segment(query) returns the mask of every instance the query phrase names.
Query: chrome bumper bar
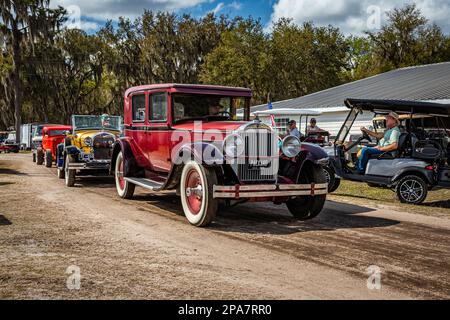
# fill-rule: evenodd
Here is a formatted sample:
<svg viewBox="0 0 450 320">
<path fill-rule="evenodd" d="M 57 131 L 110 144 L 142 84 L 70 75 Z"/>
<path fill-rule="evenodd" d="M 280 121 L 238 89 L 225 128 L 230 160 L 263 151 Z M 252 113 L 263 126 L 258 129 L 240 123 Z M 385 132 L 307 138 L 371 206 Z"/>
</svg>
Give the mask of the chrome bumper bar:
<svg viewBox="0 0 450 320">
<path fill-rule="evenodd" d="M 290 184 L 268 185 L 246 185 L 224 186 L 215 185 L 213 188 L 213 198 L 232 199 L 258 198 L 271 197 L 284 197 L 307 196 L 324 195 L 328 193 L 328 186 L 327 182 L 322 184 Z"/>
<path fill-rule="evenodd" d="M 110 161 L 106 161 L 108 162 L 79 162 L 69 163 L 68 166 L 69 169 L 88 170 L 89 169 L 109 169 L 110 167 Z"/>
</svg>

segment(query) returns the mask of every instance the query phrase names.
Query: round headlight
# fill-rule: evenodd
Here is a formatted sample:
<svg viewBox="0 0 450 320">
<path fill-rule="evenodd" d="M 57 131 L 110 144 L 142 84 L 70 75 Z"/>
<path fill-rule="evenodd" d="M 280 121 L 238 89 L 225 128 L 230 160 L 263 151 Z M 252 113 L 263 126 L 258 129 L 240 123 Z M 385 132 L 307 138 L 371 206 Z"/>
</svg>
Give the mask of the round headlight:
<svg viewBox="0 0 450 320">
<path fill-rule="evenodd" d="M 225 138 L 224 142 L 223 143 L 223 150 L 225 154 L 229 157 L 234 158 L 244 153 L 244 142 L 242 138 L 238 135 L 236 133 Z"/>
<path fill-rule="evenodd" d="M 283 139 L 281 148 L 283 153 L 288 157 L 295 157 L 300 153 L 301 149 L 301 143 L 299 139 L 297 137 L 293 136 L 288 136 Z"/>
<path fill-rule="evenodd" d="M 84 140 L 85 145 L 87 146 L 91 146 L 92 144 L 92 138 L 90 137 L 86 137 Z"/>
</svg>

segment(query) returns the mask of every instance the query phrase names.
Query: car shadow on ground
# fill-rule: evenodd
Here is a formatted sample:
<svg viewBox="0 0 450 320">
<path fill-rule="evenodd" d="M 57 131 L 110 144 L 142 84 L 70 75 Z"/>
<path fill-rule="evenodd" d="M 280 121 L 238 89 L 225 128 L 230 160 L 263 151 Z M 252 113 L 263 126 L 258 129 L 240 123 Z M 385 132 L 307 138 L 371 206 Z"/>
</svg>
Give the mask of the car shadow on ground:
<svg viewBox="0 0 450 320">
<path fill-rule="evenodd" d="M 9 225 L 11 225 L 12 224 L 10 220 L 9 220 L 5 217 L 2 215 L 0 215 L 0 226 Z"/>
<path fill-rule="evenodd" d="M 443 208 L 450 208 L 450 200 L 442 200 L 440 201 L 428 202 L 421 204 L 424 206 L 432 207 Z"/>
<path fill-rule="evenodd" d="M 78 188 L 88 187 L 103 188 L 108 188 L 115 187 L 115 183 L 114 178 L 113 176 L 77 176 L 76 178 L 75 187 Z"/>
<path fill-rule="evenodd" d="M 364 228 L 380 228 L 400 224 L 397 220 L 374 217 L 359 214 L 372 212 L 374 209 L 356 205 L 340 203 L 332 201 L 327 201 L 326 207 L 315 219 L 307 221 L 300 221 L 291 216 L 284 205 L 279 206 L 266 203 L 260 204 L 252 203 L 248 203 L 232 207 L 221 207 L 217 218 L 208 228 L 215 231 L 257 234 L 267 234 L 284 235 L 303 232 L 314 231 L 331 231 L 341 229 Z M 183 215 L 180 197 L 173 193 L 167 193 L 165 194 L 140 194 L 133 197 L 134 201 L 151 205 L 172 213 L 176 216 Z"/>
<path fill-rule="evenodd" d="M 27 175 L 27 174 L 14 169 L 6 168 L 0 168 L 0 174 L 9 175 Z"/>
</svg>

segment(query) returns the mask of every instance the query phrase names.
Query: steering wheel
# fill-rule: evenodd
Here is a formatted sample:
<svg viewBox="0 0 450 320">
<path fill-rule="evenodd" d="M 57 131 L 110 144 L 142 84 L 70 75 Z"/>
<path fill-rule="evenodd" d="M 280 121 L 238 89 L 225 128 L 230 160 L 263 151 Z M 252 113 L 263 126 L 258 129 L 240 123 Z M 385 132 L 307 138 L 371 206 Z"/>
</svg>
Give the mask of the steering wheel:
<svg viewBox="0 0 450 320">
<path fill-rule="evenodd" d="M 364 140 L 366 140 L 370 142 L 371 144 L 372 140 L 372 139 L 367 133 L 363 132 L 363 135 L 359 138 L 353 143 L 350 145 L 345 147 L 345 151 L 351 150 L 353 148 L 358 145 Z"/>
<path fill-rule="evenodd" d="M 366 140 L 371 143 L 372 142 L 372 138 L 365 132 L 364 131 L 362 136 L 363 137 L 361 137 L 359 142 L 363 141 L 361 140 Z"/>
<path fill-rule="evenodd" d="M 226 115 L 230 117 L 228 118 L 232 118 L 232 114 L 230 112 L 226 111 L 221 111 L 217 114 L 222 115 Z"/>
</svg>

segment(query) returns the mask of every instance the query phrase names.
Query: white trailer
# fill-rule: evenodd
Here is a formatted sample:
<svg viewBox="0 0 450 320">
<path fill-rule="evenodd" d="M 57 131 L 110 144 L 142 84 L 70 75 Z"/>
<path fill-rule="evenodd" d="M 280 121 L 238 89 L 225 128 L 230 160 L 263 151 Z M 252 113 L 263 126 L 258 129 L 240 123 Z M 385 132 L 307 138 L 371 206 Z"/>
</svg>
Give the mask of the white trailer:
<svg viewBox="0 0 450 320">
<path fill-rule="evenodd" d="M 20 134 L 21 139 L 20 144 L 20 149 L 25 150 L 30 150 L 32 146 L 33 124 L 29 123 L 31 124 L 22 124 L 21 127 L 21 136 Z"/>
</svg>

